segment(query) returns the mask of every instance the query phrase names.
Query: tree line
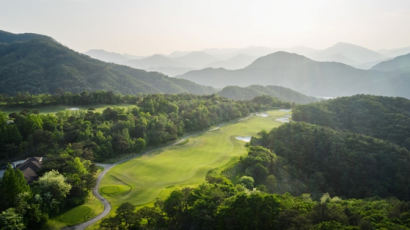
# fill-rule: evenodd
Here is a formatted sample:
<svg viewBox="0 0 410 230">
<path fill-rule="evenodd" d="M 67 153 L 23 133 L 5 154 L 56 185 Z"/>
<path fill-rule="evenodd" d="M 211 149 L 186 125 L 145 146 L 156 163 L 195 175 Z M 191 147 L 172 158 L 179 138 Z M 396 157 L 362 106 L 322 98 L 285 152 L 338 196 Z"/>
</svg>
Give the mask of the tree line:
<svg viewBox="0 0 410 230">
<path fill-rule="evenodd" d="M 356 133 L 359 133 L 378 138 L 387 140 L 405 147 L 410 150 L 410 100 L 398 97 L 390 97 L 366 95 L 356 95 L 351 97 L 343 97 L 311 104 L 297 106 L 293 109 L 292 118 L 295 121 L 301 121 L 330 127 L 334 129 L 344 130 Z"/>
<path fill-rule="evenodd" d="M 64 111 L 53 114 L 39 114 L 31 110 L 25 110 L 21 112 L 8 114 L 0 112 L 0 158 L 2 162 L 29 156 L 42 156 L 48 153 L 56 153 L 69 144 L 78 146 L 86 152 L 85 159 L 93 160 L 94 159 L 101 160 L 132 152 L 140 152 L 147 146 L 154 146 L 174 140 L 187 132 L 202 130 L 212 125 L 242 117 L 256 111 L 270 109 L 276 107 L 289 108 L 291 104 L 282 102 L 270 97 L 264 96 L 256 98 L 251 101 L 241 101 L 237 102 L 214 95 L 210 96 L 176 95 L 150 95 L 141 97 L 135 97 L 134 103 L 126 108 L 107 108 L 100 113 L 93 110 L 71 112 Z"/>
<path fill-rule="evenodd" d="M 101 229 L 119 230 L 136 229 L 169 229 L 173 230 L 182 229 L 241 229 L 245 230 L 258 229 L 264 230 L 279 229 L 283 230 L 290 229 L 311 229 L 315 230 L 346 229 L 352 230 L 357 229 L 409 229 L 410 223 L 410 203 L 394 199 L 342 199 L 325 194 L 318 200 L 313 200 L 308 193 L 298 196 L 293 196 L 288 193 L 284 194 L 270 194 L 256 190 L 249 190 L 242 184 L 235 184 L 225 177 L 211 173 L 207 177 L 207 182 L 202 184 L 195 188 L 186 188 L 174 191 L 164 200 L 158 200 L 153 207 L 143 207 L 138 209 L 130 203 L 123 203 L 116 211 L 116 215 L 103 220 L 100 225 Z"/>
</svg>

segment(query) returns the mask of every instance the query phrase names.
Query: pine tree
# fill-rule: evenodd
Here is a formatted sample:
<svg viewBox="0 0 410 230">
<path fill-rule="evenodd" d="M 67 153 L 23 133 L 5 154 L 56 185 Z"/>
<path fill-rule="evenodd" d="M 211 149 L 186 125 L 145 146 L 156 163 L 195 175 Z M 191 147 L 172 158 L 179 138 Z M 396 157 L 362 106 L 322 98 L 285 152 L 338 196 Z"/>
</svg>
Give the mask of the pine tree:
<svg viewBox="0 0 410 230">
<path fill-rule="evenodd" d="M 16 203 L 18 195 L 25 192 L 30 192 L 30 188 L 25 179 L 22 172 L 20 170 L 16 169 L 15 169 L 9 164 L 4 174 L 0 184 L 1 198 L 0 202 L 1 201 L 0 207 L 2 211 L 12 206 Z"/>
</svg>

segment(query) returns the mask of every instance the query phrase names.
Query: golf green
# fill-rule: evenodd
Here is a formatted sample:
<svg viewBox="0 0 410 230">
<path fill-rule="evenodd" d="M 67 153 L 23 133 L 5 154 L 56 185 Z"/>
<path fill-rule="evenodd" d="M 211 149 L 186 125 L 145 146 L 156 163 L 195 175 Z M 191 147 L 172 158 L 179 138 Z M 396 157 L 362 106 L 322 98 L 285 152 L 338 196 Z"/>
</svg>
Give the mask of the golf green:
<svg viewBox="0 0 410 230">
<path fill-rule="evenodd" d="M 283 124 L 275 120 L 289 113 L 288 111 L 278 110 L 273 110 L 264 114 L 254 115 L 244 119 L 226 124 L 220 127 L 214 127 L 208 131 L 188 138 L 189 141 L 181 141 L 177 144 L 162 148 L 140 156 L 120 164 L 112 168 L 105 176 L 98 191 L 112 204 L 114 211 L 121 203 L 128 202 L 139 206 L 151 204 L 158 198 L 165 198 L 170 192 L 176 188 L 184 186 L 194 186 L 204 182 L 206 174 L 209 170 L 216 168 L 223 168 L 247 153 L 244 141 L 239 140 L 235 137 L 244 137 L 253 136 L 262 130 L 269 130 L 281 124 Z"/>
</svg>

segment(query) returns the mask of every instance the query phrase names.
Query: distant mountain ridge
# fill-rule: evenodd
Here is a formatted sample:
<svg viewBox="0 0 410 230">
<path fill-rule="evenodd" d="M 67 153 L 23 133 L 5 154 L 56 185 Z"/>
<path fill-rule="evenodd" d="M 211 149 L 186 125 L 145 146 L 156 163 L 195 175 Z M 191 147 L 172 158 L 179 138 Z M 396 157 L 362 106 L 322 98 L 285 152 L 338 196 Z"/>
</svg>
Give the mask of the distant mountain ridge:
<svg viewBox="0 0 410 230">
<path fill-rule="evenodd" d="M 321 51 L 317 56 L 317 61 L 332 61 L 339 62 L 356 67 L 361 68 L 369 68 L 374 64 L 386 59 L 386 57 L 377 52 L 363 47 L 348 43 L 343 43 L 341 42 Z"/>
<path fill-rule="evenodd" d="M 138 57 L 110 52 L 101 50 L 90 50 L 85 54 L 103 61 L 126 65 L 135 68 L 151 71 L 157 71 L 172 76 L 184 74 L 189 71 L 207 68 L 214 68 L 237 69 L 244 68 L 258 58 L 274 52 L 282 51 L 296 53 L 317 61 L 328 62 L 338 62 L 362 69 L 368 69 L 376 64 L 404 54 L 410 53 L 410 47 L 401 48 L 388 50 L 388 49 L 377 51 L 353 44 L 344 42 L 339 42 L 324 49 L 314 49 L 306 47 L 279 48 L 258 47 L 207 49 L 196 51 L 175 51 L 168 55 L 164 54 L 158 54 L 142 57 Z"/>
<path fill-rule="evenodd" d="M 14 34 L 3 31 L 0 31 L 0 93 L 13 95 L 19 92 L 42 93 L 54 93 L 60 91 L 68 91 L 75 92 L 101 90 L 107 90 L 125 94 L 152 93 L 165 93 L 172 94 L 177 93 L 210 94 L 216 91 L 210 87 L 205 87 L 186 80 L 171 78 L 159 73 L 149 72 L 128 67 L 100 61 L 74 51 L 62 45 L 51 38 L 46 36 L 34 34 Z"/>
<path fill-rule="evenodd" d="M 94 49 L 87 51 L 85 54 L 89 56 L 100 60 L 106 62 L 118 64 L 123 64 L 127 62 L 128 60 L 138 58 L 138 57 L 130 55 L 116 53 L 114 52 L 110 52 L 100 49 Z"/>
<path fill-rule="evenodd" d="M 305 104 L 319 101 L 319 99 L 305 95 L 291 89 L 283 87 L 277 86 L 269 86 L 251 85 L 253 86 L 244 87 L 232 86 L 228 86 L 219 91 L 218 95 L 228 98 L 236 100 L 250 100 L 256 97 L 265 95 L 277 98 L 282 101 L 294 103 L 299 104 Z"/>
<path fill-rule="evenodd" d="M 229 85 L 246 86 L 255 84 L 264 85 L 278 85 L 296 90 L 304 94 L 322 97 L 348 96 L 359 93 L 378 94 L 382 95 L 410 97 L 410 92 L 406 89 L 410 88 L 410 80 L 398 75 L 390 73 L 384 73 L 373 70 L 364 70 L 355 68 L 341 63 L 333 62 L 318 62 L 300 55 L 281 51 L 273 53 L 257 59 L 250 65 L 243 69 L 233 70 L 207 68 L 202 70 L 192 71 L 177 77 L 191 80 L 200 84 L 212 86 L 218 88 L 222 88 Z"/>
<path fill-rule="evenodd" d="M 409 79 L 410 77 L 410 53 L 408 53 L 408 54 L 400 56 L 397 57 L 387 61 L 382 62 L 372 67 L 373 70 L 388 72 L 395 72 L 408 73 Z"/>
</svg>

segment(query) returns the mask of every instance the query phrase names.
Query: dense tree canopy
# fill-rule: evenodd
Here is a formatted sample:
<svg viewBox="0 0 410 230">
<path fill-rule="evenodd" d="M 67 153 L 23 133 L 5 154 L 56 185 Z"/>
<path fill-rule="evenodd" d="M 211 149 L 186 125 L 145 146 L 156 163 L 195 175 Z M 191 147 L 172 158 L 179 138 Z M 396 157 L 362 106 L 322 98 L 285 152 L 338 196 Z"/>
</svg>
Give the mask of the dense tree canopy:
<svg viewBox="0 0 410 230">
<path fill-rule="evenodd" d="M 332 197 L 324 193 L 319 202 L 312 200 L 308 194 L 293 196 L 289 194 L 269 194 L 258 191 L 250 191 L 240 185 L 234 185 L 226 178 L 211 174 L 207 177 L 207 182 L 195 188 L 186 188 L 174 191 L 163 201 L 157 201 L 153 207 L 144 207 L 136 211 L 135 206 L 129 203 L 122 204 L 117 210 L 115 216 L 104 219 L 99 228 L 104 229 L 205 229 L 209 230 L 216 229 L 258 229 L 265 230 L 279 229 L 283 230 L 290 229 L 398 229 L 410 229 L 410 204 L 396 199 L 383 200 L 379 199 L 360 200 L 354 199 L 343 200 L 337 197 Z"/>
<path fill-rule="evenodd" d="M 350 97 L 344 97 L 312 104 L 296 106 L 293 110 L 292 119 L 296 121 L 302 121 L 331 127 L 335 129 L 340 129 L 363 134 L 387 140 L 405 147 L 410 150 L 410 100 L 404 98 L 375 96 L 367 95 L 357 95 Z"/>
<path fill-rule="evenodd" d="M 55 114 L 39 114 L 34 111 L 27 110 L 19 113 L 6 114 L 0 112 L 0 158 L 3 162 L 26 156 L 42 156 L 48 153 L 55 153 L 70 144 L 75 145 L 84 152 L 83 158 L 100 160 L 131 152 L 139 152 L 147 146 L 157 145 L 173 140 L 187 132 L 199 131 L 218 123 L 245 116 L 252 112 L 278 107 L 289 108 L 290 104 L 281 102 L 270 97 L 258 97 L 250 101 L 241 101 L 237 102 L 217 96 L 169 95 L 153 95 L 137 97 L 129 97 L 112 94 L 108 92 L 98 92 L 89 94 L 85 93 L 80 95 L 66 94 L 49 98 L 45 96 L 39 101 L 55 101 L 52 103 L 61 103 L 65 101 L 69 104 L 81 105 L 110 102 L 121 103 L 126 102 L 135 105 L 124 108 L 107 108 L 101 113 L 93 110 L 72 112 L 66 111 Z M 32 103 L 28 98 L 23 104 Z"/>
<path fill-rule="evenodd" d="M 267 133 L 261 133 L 261 137 L 252 139 L 252 145 L 262 145 L 270 150 L 260 148 L 262 147 L 251 147 L 249 155 L 240 162 L 240 166 L 245 175 L 253 176 L 256 182 L 267 185 L 273 191 L 287 191 L 299 194 L 305 192 L 316 194 L 328 192 L 332 195 L 347 197 L 366 197 L 377 196 L 386 197 L 393 196 L 406 200 L 410 200 L 410 153 L 407 149 L 386 141 L 359 134 L 334 130 L 326 127 L 299 122 L 292 122 L 283 125 Z M 275 161 L 277 153 L 279 160 Z M 274 151 L 275 155 L 268 150 Z"/>
</svg>

